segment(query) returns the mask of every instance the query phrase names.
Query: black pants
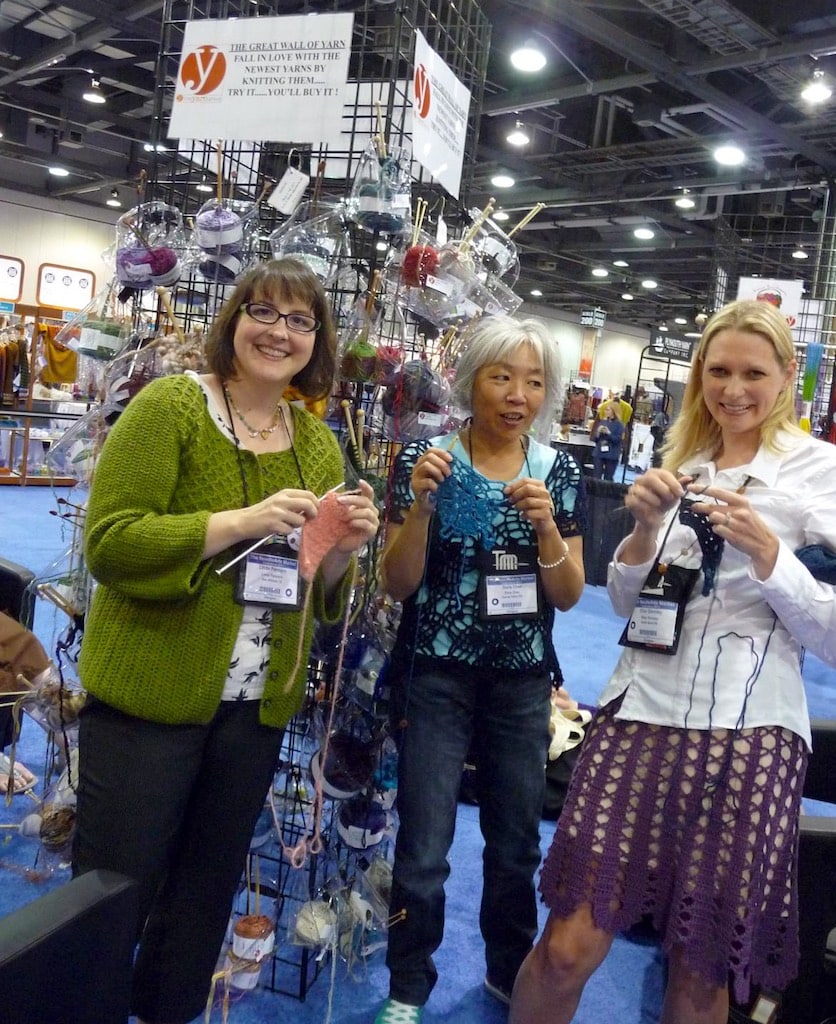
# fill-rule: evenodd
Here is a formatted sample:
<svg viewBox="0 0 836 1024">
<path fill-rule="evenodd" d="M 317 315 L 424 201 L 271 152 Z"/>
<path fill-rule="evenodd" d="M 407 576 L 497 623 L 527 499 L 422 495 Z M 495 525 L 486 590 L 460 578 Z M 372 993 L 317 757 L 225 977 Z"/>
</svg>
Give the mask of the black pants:
<svg viewBox="0 0 836 1024">
<path fill-rule="evenodd" d="M 82 712 L 80 721 L 77 825 L 73 853 L 74 875 L 98 868 L 116 870 L 141 882 L 140 922 L 144 922 L 134 971 L 132 1012 L 149 1022 L 186 1024 L 203 1011 L 252 834 L 278 761 L 283 732 L 258 723 L 258 701 L 223 704 L 209 725 L 166 726 L 131 717 L 95 700 Z"/>
</svg>

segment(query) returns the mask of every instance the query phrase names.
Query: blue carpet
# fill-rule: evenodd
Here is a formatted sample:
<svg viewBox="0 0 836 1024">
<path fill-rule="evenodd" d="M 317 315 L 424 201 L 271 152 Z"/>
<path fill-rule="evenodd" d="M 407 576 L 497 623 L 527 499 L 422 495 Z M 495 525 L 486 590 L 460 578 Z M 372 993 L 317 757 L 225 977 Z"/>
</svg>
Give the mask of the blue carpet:
<svg viewBox="0 0 836 1024">
<path fill-rule="evenodd" d="M 481 880 L 481 848 L 477 808 L 461 804 L 451 859 L 452 872 L 447 888 L 447 920 L 444 940 L 437 957 L 440 979 L 423 1016 L 427 1024 L 503 1024 L 507 1011 L 483 991 L 484 961 L 478 921 Z M 291 1016 L 295 1024 L 370 1024 L 387 991 L 388 977 L 380 951 L 350 977 L 341 961 L 333 966 L 327 962 L 303 1001 L 262 989 L 241 996 L 230 1007 L 229 1024 L 255 1024 Z M 657 949 L 620 938 L 586 990 L 574 1024 L 598 1024 L 609 1019 L 628 1024 L 657 1024 L 664 972 Z M 569 690 L 581 702 L 594 703 L 618 655 L 617 640 L 623 624 L 612 615 L 605 589 L 587 586 L 580 602 L 570 613 L 556 617 L 556 645 Z M 73 498 L 73 492 L 45 487 L 0 487 L 0 556 L 18 562 L 38 574 L 50 574 L 72 538 L 68 524 L 52 515 L 58 497 Z M 10 828 L 0 830 L 0 917 L 68 879 L 67 867 L 36 860 L 38 845 Z M 809 655 L 803 667 L 812 716 L 831 716 L 836 673 Z M 20 760 L 40 772 L 46 757 L 45 732 L 28 717 L 24 722 L 19 749 Z M 67 624 L 66 617 L 44 601 L 37 602 L 35 631 L 50 653 Z M 15 797 L 9 809 L 0 800 L 0 825 L 16 825 L 35 805 L 23 796 Z M 31 867 L 53 869 L 45 880 L 29 880 L 24 873 Z M 542 850 L 547 850 L 555 826 L 545 821 L 542 828 Z M 210 1020 L 221 1021 L 223 1012 L 216 1006 Z M 546 914 L 541 906 L 541 925 Z"/>
</svg>

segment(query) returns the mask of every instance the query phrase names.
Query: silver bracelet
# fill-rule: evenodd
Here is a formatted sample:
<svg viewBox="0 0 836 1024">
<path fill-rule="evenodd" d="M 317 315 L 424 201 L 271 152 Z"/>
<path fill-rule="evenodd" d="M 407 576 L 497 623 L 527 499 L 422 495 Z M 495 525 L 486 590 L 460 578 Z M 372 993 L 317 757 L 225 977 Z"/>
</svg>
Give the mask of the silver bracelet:
<svg viewBox="0 0 836 1024">
<path fill-rule="evenodd" d="M 542 562 L 538 554 L 537 561 L 537 565 L 542 569 L 552 569 L 561 565 L 567 558 L 569 554 L 569 547 L 566 541 L 563 539 L 564 551 L 560 558 L 553 562 L 547 563 Z"/>
</svg>

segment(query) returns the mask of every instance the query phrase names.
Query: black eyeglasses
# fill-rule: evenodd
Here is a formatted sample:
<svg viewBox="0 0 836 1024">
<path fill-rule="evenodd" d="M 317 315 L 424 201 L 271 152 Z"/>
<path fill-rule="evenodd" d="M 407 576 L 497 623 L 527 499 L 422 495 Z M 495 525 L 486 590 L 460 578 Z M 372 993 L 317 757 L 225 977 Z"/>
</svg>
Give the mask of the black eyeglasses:
<svg viewBox="0 0 836 1024">
<path fill-rule="evenodd" d="M 244 304 L 240 307 L 249 317 L 257 322 L 270 325 L 275 324 L 280 320 L 284 320 L 289 330 L 300 333 L 310 333 L 316 331 L 320 326 L 320 321 L 311 316 L 297 313 L 282 313 L 269 304 L 261 302 L 250 302 Z"/>
</svg>

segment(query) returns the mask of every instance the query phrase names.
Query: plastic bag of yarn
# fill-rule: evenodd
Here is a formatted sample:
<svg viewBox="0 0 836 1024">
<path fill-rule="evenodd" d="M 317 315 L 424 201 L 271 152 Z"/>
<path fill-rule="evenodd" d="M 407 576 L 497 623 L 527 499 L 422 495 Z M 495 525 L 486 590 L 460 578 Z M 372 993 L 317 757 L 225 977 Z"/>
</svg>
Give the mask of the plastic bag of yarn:
<svg viewBox="0 0 836 1024">
<path fill-rule="evenodd" d="M 402 314 L 396 303 L 389 294 L 379 294 L 380 278 L 377 274 L 370 291 L 358 297 L 345 325 L 339 332 L 339 376 L 345 380 L 361 382 L 382 382 L 385 376 L 401 364 L 406 334 L 406 328 Z"/>
<path fill-rule="evenodd" d="M 357 168 L 347 204 L 349 218 L 365 231 L 395 234 L 408 230 L 411 216 L 411 154 L 408 147 L 396 146 L 387 147 L 380 135 L 368 141 Z"/>
<path fill-rule="evenodd" d="M 73 478 L 84 484 L 89 484 L 92 480 L 95 464 L 110 428 L 121 410 L 107 401 L 92 407 L 82 416 L 71 424 L 58 441 L 51 446 L 45 455 L 45 463 L 49 472 L 55 476 Z"/>
<path fill-rule="evenodd" d="M 197 270 L 207 280 L 220 284 L 232 284 L 250 265 L 253 260 L 259 225 L 258 204 L 252 201 L 211 199 L 204 203 L 195 218 L 194 241 L 199 250 Z"/>
<path fill-rule="evenodd" d="M 478 281 L 474 260 L 458 260 L 450 247 L 439 246 L 436 239 L 426 232 L 420 231 L 409 241 L 402 239 L 393 244 L 384 271 L 385 283 L 400 304 L 416 316 L 439 328 L 444 328 L 473 315 L 473 307 L 465 302 L 466 292 Z"/>
<path fill-rule="evenodd" d="M 128 291 L 140 292 L 158 286 L 170 287 L 180 279 L 182 272 L 180 256 L 185 246 L 185 237 L 182 215 L 178 208 L 160 201 L 139 204 L 124 214 L 117 220 L 115 261 L 117 281 Z"/>
<path fill-rule="evenodd" d="M 432 437 L 443 432 L 449 418 L 450 387 L 445 378 L 422 359 L 409 360 L 387 380 L 382 402 L 385 435 L 392 440 L 404 442 Z"/>
<path fill-rule="evenodd" d="M 269 237 L 269 245 L 274 258 L 286 257 L 296 259 L 309 267 L 323 283 L 328 282 L 341 262 L 350 256 L 350 245 L 348 237 L 345 208 L 342 203 L 333 203 L 311 200 L 300 204 L 286 223 L 275 229 Z"/>
<path fill-rule="evenodd" d="M 471 242 L 474 257 L 480 269 L 492 277 L 505 278 L 512 287 L 519 277 L 520 267 L 518 248 L 512 238 L 491 218 L 481 219 L 481 210 L 474 208 L 468 212 L 474 222 L 479 221 L 479 226 Z"/>
<path fill-rule="evenodd" d="M 475 278 L 472 284 L 463 297 L 464 302 L 473 306 L 472 316 L 485 315 L 512 315 L 519 309 L 523 301 L 504 280 L 487 273 L 482 277 Z"/>
</svg>

